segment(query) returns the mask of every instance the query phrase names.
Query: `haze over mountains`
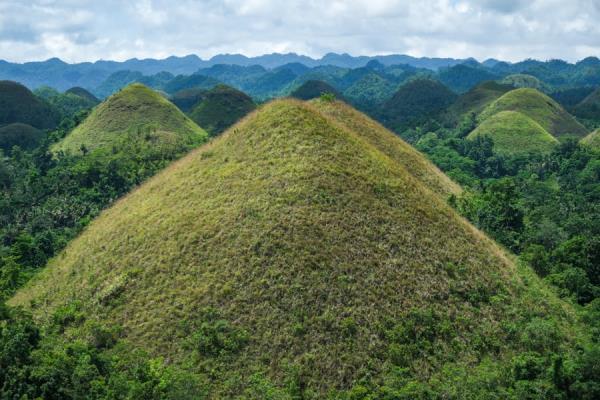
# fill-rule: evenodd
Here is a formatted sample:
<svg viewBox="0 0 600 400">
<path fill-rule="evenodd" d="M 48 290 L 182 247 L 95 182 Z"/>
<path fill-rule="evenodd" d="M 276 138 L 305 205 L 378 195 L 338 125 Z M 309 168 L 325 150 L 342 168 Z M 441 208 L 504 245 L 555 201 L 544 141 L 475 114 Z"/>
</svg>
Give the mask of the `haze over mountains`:
<svg viewBox="0 0 600 400">
<path fill-rule="evenodd" d="M 439 72 L 441 81 L 458 91 L 465 91 L 478 82 L 518 73 L 525 73 L 535 76 L 541 76 L 551 84 L 559 86 L 566 83 L 562 77 L 565 74 L 576 75 L 577 84 L 592 84 L 600 81 L 598 70 L 600 66 L 600 60 L 594 57 L 590 57 L 573 64 L 558 60 L 546 61 L 527 60 L 516 63 L 509 63 L 491 59 L 480 63 L 473 59 L 429 58 L 417 58 L 405 55 L 364 56 L 330 53 L 319 59 L 315 59 L 293 53 L 285 54 L 276 53 L 255 57 L 228 54 L 215 56 L 208 60 L 203 60 L 196 56 L 172 57 L 160 60 L 154 59 L 133 59 L 122 62 L 103 61 L 69 64 L 55 58 L 39 62 L 30 62 L 22 64 L 0 61 L 0 79 L 5 79 L 18 81 L 33 89 L 46 85 L 62 91 L 74 86 L 80 86 L 93 91 L 115 72 L 131 71 L 144 75 L 167 73 L 174 75 L 190 75 L 217 65 L 234 65 L 242 67 L 258 66 L 268 70 L 275 70 L 284 66 L 297 76 L 302 75 L 308 69 L 327 66 L 350 69 L 365 67 L 372 62 L 377 62 L 384 66 L 403 65 L 435 72 Z M 464 80 L 465 73 L 471 78 L 468 82 Z M 111 93 L 102 93 L 103 97 Z"/>
</svg>

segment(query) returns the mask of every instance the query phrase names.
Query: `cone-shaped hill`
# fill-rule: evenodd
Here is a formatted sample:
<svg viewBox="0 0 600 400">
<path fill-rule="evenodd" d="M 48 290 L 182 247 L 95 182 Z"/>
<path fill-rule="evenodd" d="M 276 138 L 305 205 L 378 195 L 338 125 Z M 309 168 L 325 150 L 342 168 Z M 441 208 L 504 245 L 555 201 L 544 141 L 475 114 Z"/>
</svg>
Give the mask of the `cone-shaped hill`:
<svg viewBox="0 0 600 400">
<path fill-rule="evenodd" d="M 555 101 L 537 90 L 529 88 L 521 88 L 510 91 L 487 106 L 479 116 L 480 120 L 482 121 L 501 111 L 517 111 L 527 116 L 532 119 L 540 125 L 548 132 L 559 140 L 569 137 L 581 138 L 587 134 L 586 128 L 578 122 Z"/>
<path fill-rule="evenodd" d="M 339 91 L 329 84 L 323 81 L 317 80 L 309 80 L 305 82 L 291 93 L 290 96 L 301 100 L 308 100 L 320 97 L 323 94 L 330 93 L 334 95 L 337 99 L 343 99 L 343 97 Z"/>
<path fill-rule="evenodd" d="M 484 120 L 478 127 L 467 136 L 468 139 L 474 139 L 480 136 L 488 136 L 494 141 L 494 150 L 501 154 L 513 155 L 530 153 L 534 152 L 547 153 L 551 152 L 555 146 L 559 144 L 558 140 L 550 134 L 541 126 L 536 122 L 527 116 L 515 111 L 502 111 Z"/>
<path fill-rule="evenodd" d="M 585 145 L 597 150 L 600 150 L 600 129 L 596 129 L 596 130 L 588 135 L 582 139 L 581 140 L 581 144 Z"/>
<path fill-rule="evenodd" d="M 72 87 L 65 92 L 65 94 L 71 94 L 82 98 L 86 100 L 92 104 L 97 104 L 101 101 L 100 100 L 87 90 L 83 88 L 79 87 Z"/>
<path fill-rule="evenodd" d="M 79 154 L 83 149 L 90 151 L 99 148 L 109 148 L 113 146 L 117 146 L 125 140 L 142 140 L 152 145 L 155 150 L 167 152 L 176 148 L 200 143 L 206 138 L 207 134 L 175 106 L 158 93 L 139 83 L 135 83 L 128 86 L 112 96 L 95 108 L 87 118 L 61 141 L 52 147 L 54 153 L 61 151 L 66 153 Z"/>
<path fill-rule="evenodd" d="M 449 114 L 455 118 L 459 118 L 465 115 L 473 113 L 478 114 L 487 106 L 492 102 L 514 88 L 513 86 L 505 84 L 501 84 L 494 81 L 487 81 L 479 84 L 457 98 L 457 99 L 453 105 L 449 107 Z"/>
<path fill-rule="evenodd" d="M 42 99 L 38 98 L 26 87 L 16 82 L 10 81 L 0 81 L 0 126 L 3 126 L 14 123 L 20 123 L 30 125 L 38 129 L 52 129 L 56 127 L 60 119 L 59 112 Z"/>
<path fill-rule="evenodd" d="M 415 79 L 402 85 L 392 97 L 381 108 L 381 116 L 386 125 L 397 131 L 412 127 L 425 122 L 430 119 L 437 117 L 456 100 L 457 95 L 441 83 L 441 82 L 429 79 Z"/>
<path fill-rule="evenodd" d="M 0 128 L 0 148 L 6 152 L 10 151 L 13 146 L 18 146 L 23 149 L 29 150 L 37 146 L 44 137 L 44 132 L 27 124 L 17 123 L 13 123 Z"/>
<path fill-rule="evenodd" d="M 190 118 L 209 132 L 213 136 L 221 133 L 240 119 L 255 109 L 256 105 L 250 96 L 234 88 L 224 85 L 218 85 L 207 91 L 201 100 L 193 107 L 189 113 Z"/>
<path fill-rule="evenodd" d="M 541 342 L 518 339 L 523 332 L 539 331 L 539 326 L 551 331 L 551 346 L 570 345 L 566 338 L 572 316 L 568 308 L 550 295 L 532 275 L 518 269 L 499 247 L 463 219 L 393 157 L 311 105 L 287 99 L 265 105 L 207 145 L 180 160 L 105 211 L 9 303 L 27 306 L 41 319 L 68 303 L 78 304 L 91 321 L 120 325 L 128 348 L 141 347 L 205 378 L 210 398 L 292 398 L 265 395 L 288 388 L 298 399 L 343 398 L 332 390 L 347 390 L 356 384 L 365 385 L 356 394 L 385 383 L 407 386 L 406 379 L 423 382 L 434 390 L 435 382 L 456 382 L 458 394 L 468 389 L 462 382 L 496 387 L 498 381 L 480 382 L 472 370 L 485 361 L 485 371 L 496 371 L 510 381 L 512 356 Z"/>
<path fill-rule="evenodd" d="M 600 88 L 597 88 L 574 107 L 573 111 L 576 116 L 587 119 L 600 120 Z"/>
</svg>

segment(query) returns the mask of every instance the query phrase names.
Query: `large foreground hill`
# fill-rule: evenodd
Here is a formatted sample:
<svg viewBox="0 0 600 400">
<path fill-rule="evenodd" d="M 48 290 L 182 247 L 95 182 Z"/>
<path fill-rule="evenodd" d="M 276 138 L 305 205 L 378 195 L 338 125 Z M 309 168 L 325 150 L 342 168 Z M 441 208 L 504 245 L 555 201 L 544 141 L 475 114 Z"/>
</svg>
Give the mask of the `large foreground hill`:
<svg viewBox="0 0 600 400">
<path fill-rule="evenodd" d="M 209 144 L 182 159 L 107 210 L 10 301 L 28 307 L 41 320 L 66 305 L 78 305 L 88 320 L 122 326 L 121 339 L 205 378 L 209 398 L 340 398 L 347 389 L 346 398 L 487 398 L 494 393 L 499 398 L 522 398 L 531 388 L 514 384 L 533 362 L 545 364 L 544 353 L 572 347 L 578 335 L 570 309 L 542 287 L 528 270 L 520 270 L 501 248 L 459 216 L 426 181 L 404 165 L 394 147 L 382 149 L 378 144 L 395 139 L 377 127 L 366 133 L 359 129 L 365 121 L 342 122 L 353 115 L 346 111 L 284 99 L 265 105 Z M 520 375 L 513 375 L 512 366 L 516 364 Z M 63 333 L 70 335 L 77 321 Z M 530 390 L 544 390 L 543 382 Z"/>
</svg>

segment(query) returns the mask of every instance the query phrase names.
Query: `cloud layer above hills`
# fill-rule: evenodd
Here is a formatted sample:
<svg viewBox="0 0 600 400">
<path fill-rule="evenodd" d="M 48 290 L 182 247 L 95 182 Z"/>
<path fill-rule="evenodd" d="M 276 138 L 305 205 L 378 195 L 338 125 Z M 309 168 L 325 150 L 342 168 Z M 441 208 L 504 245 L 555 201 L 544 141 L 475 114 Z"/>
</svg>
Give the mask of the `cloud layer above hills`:
<svg viewBox="0 0 600 400">
<path fill-rule="evenodd" d="M 206 58 L 218 53 L 241 53 L 250 56 L 275 52 L 295 52 L 317 57 L 331 51 L 362 55 L 399 53 L 420 56 L 462 58 L 472 56 L 481 60 L 491 57 L 513 61 L 531 57 L 540 59 L 561 58 L 573 61 L 592 55 L 600 56 L 600 0 L 486 0 L 474 1 L 432 0 L 414 1 L 392 0 L 317 1 L 275 0 L 137 0 L 133 1 L 107 0 L 1 0 L 0 5 L 0 58 L 12 61 L 41 60 L 56 56 L 71 62 L 102 59 L 161 58 L 173 55 L 197 54 Z"/>
</svg>

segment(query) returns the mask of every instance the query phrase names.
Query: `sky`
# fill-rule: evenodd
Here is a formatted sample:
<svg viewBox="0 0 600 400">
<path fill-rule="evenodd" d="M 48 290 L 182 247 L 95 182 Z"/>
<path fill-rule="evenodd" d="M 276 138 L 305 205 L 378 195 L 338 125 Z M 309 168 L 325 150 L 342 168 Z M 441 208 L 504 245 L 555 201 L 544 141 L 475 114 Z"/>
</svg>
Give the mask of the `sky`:
<svg viewBox="0 0 600 400">
<path fill-rule="evenodd" d="M 58 57 L 68 62 L 94 61 L 100 59 L 120 61 L 131 58 L 161 58 L 194 54 L 206 59 L 218 53 L 239 53 L 252 56 L 277 52 L 293 52 L 318 58 L 329 52 L 348 53 L 354 55 L 404 54 L 416 56 L 466 58 L 474 57 L 482 61 L 488 58 L 515 61 L 530 58 L 544 60 L 558 58 L 574 61 L 590 56 L 600 56 L 600 0 L 346 0 L 122 0 L 0 0 L 0 59 L 17 62 L 41 60 Z"/>
</svg>

